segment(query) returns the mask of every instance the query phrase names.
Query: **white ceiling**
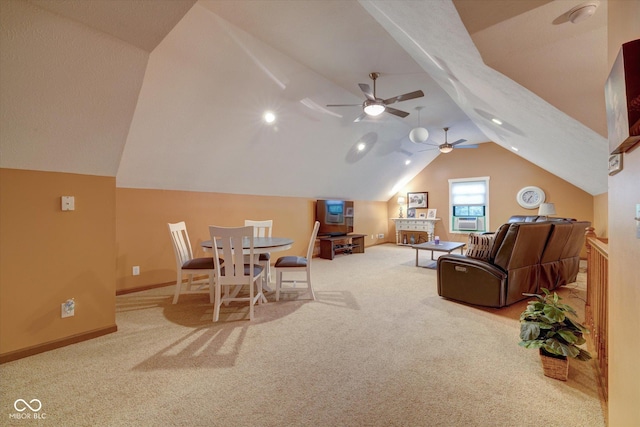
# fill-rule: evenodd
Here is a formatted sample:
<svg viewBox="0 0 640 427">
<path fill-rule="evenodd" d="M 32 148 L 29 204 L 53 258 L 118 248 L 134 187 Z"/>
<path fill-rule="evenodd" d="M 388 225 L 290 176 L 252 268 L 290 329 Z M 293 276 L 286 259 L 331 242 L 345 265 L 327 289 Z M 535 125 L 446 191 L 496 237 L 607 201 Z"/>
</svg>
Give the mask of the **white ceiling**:
<svg viewBox="0 0 640 427">
<path fill-rule="evenodd" d="M 602 1 L 594 17 L 577 25 L 567 22 L 566 13 L 580 1 L 508 0 L 404 1 L 372 2 L 343 0 L 307 1 L 200 0 L 190 8 L 192 1 L 42 1 L 31 2 L 151 52 L 117 172 L 117 186 L 309 197 L 340 197 L 361 200 L 386 200 L 438 155 L 437 149 L 425 152 L 407 139 L 408 132 L 419 123 L 416 107 L 421 107 L 420 124 L 430 131 L 430 143 L 443 143 L 443 127 L 450 127 L 449 142 L 463 138 L 474 144 L 491 140 L 506 148 L 517 147 L 521 156 L 594 195 L 607 192 L 607 149 L 603 86 L 606 78 L 606 2 Z M 368 73 L 381 72 L 376 95 L 385 98 L 421 89 L 426 97 L 394 104 L 394 108 L 412 113 L 405 120 L 386 114 L 376 119 L 352 123 L 362 110 L 358 107 L 326 108 L 325 104 L 360 103 L 364 100 L 357 83 L 369 83 Z M 262 124 L 260 116 L 268 107 L 279 115 L 275 125 Z M 369 147 L 360 153 L 354 147 L 363 140 Z M 504 121 L 501 127 L 489 121 L 495 116 Z"/>
</svg>

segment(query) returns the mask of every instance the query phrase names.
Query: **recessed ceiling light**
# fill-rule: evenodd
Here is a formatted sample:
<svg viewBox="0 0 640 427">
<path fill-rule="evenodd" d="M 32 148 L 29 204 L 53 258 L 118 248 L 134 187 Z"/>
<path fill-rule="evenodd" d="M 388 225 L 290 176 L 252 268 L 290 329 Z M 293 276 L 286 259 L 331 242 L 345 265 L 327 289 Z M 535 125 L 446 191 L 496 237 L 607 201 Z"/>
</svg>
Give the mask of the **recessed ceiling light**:
<svg viewBox="0 0 640 427">
<path fill-rule="evenodd" d="M 514 151 L 518 152 L 519 150 L 517 147 L 513 146 L 511 146 L 511 149 Z"/>
<path fill-rule="evenodd" d="M 359 151 L 361 151 L 365 149 L 366 148 L 366 144 L 364 142 L 360 142 L 357 147 Z"/>
<path fill-rule="evenodd" d="M 492 122 L 496 124 L 501 125 L 503 124 L 502 121 L 496 118 L 492 118 Z"/>
<path fill-rule="evenodd" d="M 599 1 L 593 1 L 591 2 L 583 3 L 571 9 L 568 13 L 568 18 L 572 23 L 576 24 L 585 20 L 591 17 L 595 12 L 599 4 Z"/>
<path fill-rule="evenodd" d="M 405 161 L 405 165 L 409 165 L 411 162 L 412 161 L 408 159 L 406 160 Z"/>
<path fill-rule="evenodd" d="M 275 121 L 276 117 L 274 113 L 270 111 L 268 111 L 264 113 L 263 118 L 266 123 L 272 123 Z"/>
</svg>

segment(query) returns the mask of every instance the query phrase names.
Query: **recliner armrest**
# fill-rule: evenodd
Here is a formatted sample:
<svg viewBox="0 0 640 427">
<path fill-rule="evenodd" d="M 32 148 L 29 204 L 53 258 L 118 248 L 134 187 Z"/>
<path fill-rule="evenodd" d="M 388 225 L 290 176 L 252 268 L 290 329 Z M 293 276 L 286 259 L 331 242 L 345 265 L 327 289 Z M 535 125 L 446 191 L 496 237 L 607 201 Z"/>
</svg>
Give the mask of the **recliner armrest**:
<svg viewBox="0 0 640 427">
<path fill-rule="evenodd" d="M 506 303 L 507 273 L 500 268 L 486 261 L 460 255 L 448 254 L 439 257 L 437 264 L 437 289 L 440 296 L 476 305 L 495 307 L 503 307 Z"/>
</svg>

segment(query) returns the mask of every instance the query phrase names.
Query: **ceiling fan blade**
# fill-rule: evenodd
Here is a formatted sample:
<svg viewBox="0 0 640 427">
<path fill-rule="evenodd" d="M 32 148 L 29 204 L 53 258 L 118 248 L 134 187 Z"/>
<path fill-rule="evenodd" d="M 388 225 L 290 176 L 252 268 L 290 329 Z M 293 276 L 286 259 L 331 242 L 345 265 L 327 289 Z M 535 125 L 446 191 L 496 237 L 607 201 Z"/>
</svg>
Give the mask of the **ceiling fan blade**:
<svg viewBox="0 0 640 427">
<path fill-rule="evenodd" d="M 416 151 L 418 152 L 421 152 L 430 151 L 438 148 L 439 147 L 435 146 L 434 147 L 421 150 Z"/>
<path fill-rule="evenodd" d="M 466 142 L 466 139 L 460 139 L 456 141 L 451 143 L 452 146 L 455 146 L 464 142 Z"/>
<path fill-rule="evenodd" d="M 327 107 L 337 107 L 354 106 L 362 106 L 362 104 L 328 104 Z"/>
<path fill-rule="evenodd" d="M 421 97 L 425 96 L 424 95 L 424 94 L 421 90 L 417 90 L 419 91 L 416 91 L 397 96 L 385 100 L 382 102 L 386 105 L 392 104 L 392 103 L 404 101 Z"/>
<path fill-rule="evenodd" d="M 403 118 L 408 116 L 410 114 L 407 112 L 395 109 L 390 107 L 386 107 L 385 110 L 385 112 L 398 116 Z"/>
<path fill-rule="evenodd" d="M 367 84 L 360 83 L 359 86 L 362 91 L 368 100 L 375 101 L 375 98 L 373 93 L 371 90 L 370 86 Z"/>
<path fill-rule="evenodd" d="M 354 123 L 360 122 L 361 121 L 367 117 L 368 116 L 367 114 L 363 112 L 362 114 L 355 119 L 354 118 Z"/>
<path fill-rule="evenodd" d="M 470 144 L 468 145 L 462 145 L 455 147 L 458 148 L 478 148 L 478 145 L 476 144 Z"/>
</svg>

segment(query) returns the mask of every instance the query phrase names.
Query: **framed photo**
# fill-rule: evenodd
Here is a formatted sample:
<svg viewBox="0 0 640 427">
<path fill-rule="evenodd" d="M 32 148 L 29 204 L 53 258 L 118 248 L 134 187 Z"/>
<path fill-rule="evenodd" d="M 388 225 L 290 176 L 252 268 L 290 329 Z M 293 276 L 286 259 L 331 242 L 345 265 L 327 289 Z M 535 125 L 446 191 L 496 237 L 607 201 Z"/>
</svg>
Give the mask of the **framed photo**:
<svg viewBox="0 0 640 427">
<path fill-rule="evenodd" d="M 416 217 L 416 213 L 415 209 L 407 209 L 407 218 L 414 218 Z"/>
<path fill-rule="evenodd" d="M 428 192 L 411 192 L 407 194 L 408 209 L 423 208 L 428 208 Z"/>
<path fill-rule="evenodd" d="M 622 170 L 623 166 L 623 157 L 622 153 L 617 153 L 619 154 L 613 154 L 609 156 L 608 167 L 608 173 L 610 176 L 616 174 Z"/>
<path fill-rule="evenodd" d="M 418 217 L 421 219 L 426 219 L 427 216 L 425 212 L 421 212 Z"/>
<path fill-rule="evenodd" d="M 428 209 L 426 216 L 427 219 L 436 219 L 436 215 L 437 209 Z"/>
</svg>

